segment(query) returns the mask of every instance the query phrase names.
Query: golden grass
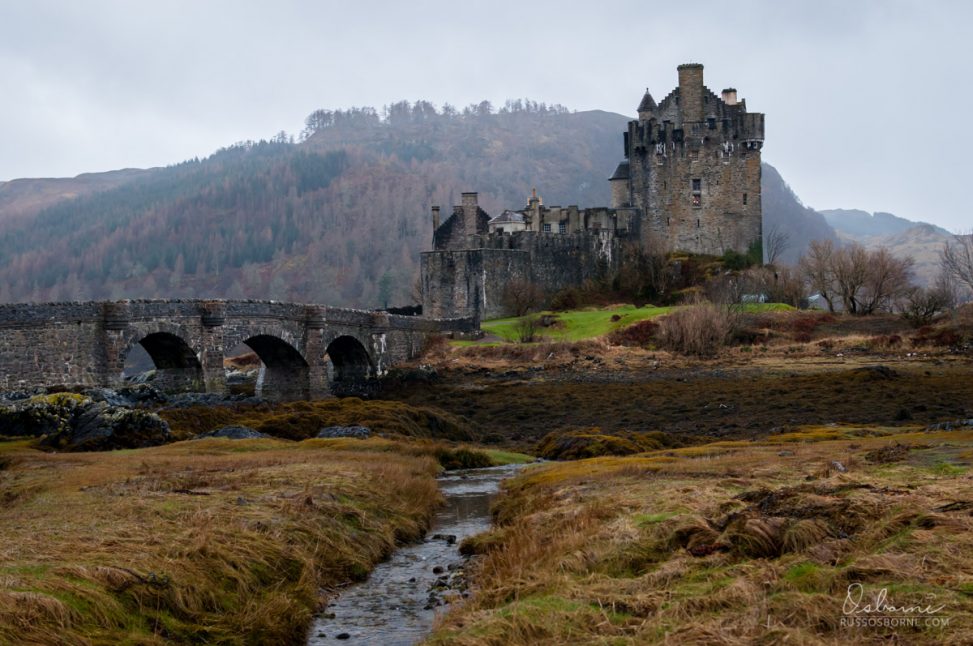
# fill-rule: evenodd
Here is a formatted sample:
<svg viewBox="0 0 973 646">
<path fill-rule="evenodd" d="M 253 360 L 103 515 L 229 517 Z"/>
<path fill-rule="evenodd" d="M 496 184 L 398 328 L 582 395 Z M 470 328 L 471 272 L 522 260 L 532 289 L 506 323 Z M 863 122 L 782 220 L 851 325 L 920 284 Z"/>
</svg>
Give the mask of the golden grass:
<svg viewBox="0 0 973 646">
<path fill-rule="evenodd" d="M 48 454 L 29 449 L 24 442 L 0 443 L 0 501 L 0 644 L 300 643 L 320 601 L 319 590 L 362 577 L 400 542 L 418 538 L 425 529 L 439 496 L 434 476 L 438 470 L 431 445 L 406 452 L 384 440 L 312 442 L 201 440 L 142 450 L 79 454 Z"/>
<path fill-rule="evenodd" d="M 466 543 L 467 551 L 483 554 L 475 567 L 476 592 L 468 602 L 444 615 L 427 643 L 463 645 L 561 643 L 645 644 L 858 643 L 968 643 L 973 641 L 973 476 L 962 461 L 973 445 L 973 430 L 943 432 L 847 426 L 793 429 L 789 437 L 678 448 L 625 457 L 609 457 L 532 466 L 508 484 L 496 507 L 497 528 Z M 933 600 L 951 620 L 949 627 L 850 628 L 841 625 L 843 600 L 851 583 L 864 584 L 869 600 L 884 586 L 891 601 L 903 606 Z M 895 463 L 874 462 L 880 448 L 898 445 Z"/>
</svg>

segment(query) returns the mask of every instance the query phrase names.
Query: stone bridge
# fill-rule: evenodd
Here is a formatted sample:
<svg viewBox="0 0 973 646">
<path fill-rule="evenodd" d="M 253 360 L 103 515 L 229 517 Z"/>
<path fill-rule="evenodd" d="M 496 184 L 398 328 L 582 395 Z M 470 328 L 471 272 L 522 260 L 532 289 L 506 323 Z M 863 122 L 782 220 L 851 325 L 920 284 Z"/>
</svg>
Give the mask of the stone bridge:
<svg viewBox="0 0 973 646">
<path fill-rule="evenodd" d="M 44 385 L 117 387 L 122 384 L 126 356 L 139 343 L 154 361 L 157 373 L 154 383 L 165 391 L 226 392 L 224 361 L 227 352 L 245 343 L 263 362 L 257 395 L 276 400 L 317 398 L 329 394 L 331 381 L 353 381 L 381 375 L 394 364 L 417 356 L 430 332 L 469 331 L 474 323 L 470 319 L 434 320 L 386 313 L 267 301 L 177 300 L 130 300 L 126 301 L 0 305 L 0 390 L 15 390 Z"/>
</svg>

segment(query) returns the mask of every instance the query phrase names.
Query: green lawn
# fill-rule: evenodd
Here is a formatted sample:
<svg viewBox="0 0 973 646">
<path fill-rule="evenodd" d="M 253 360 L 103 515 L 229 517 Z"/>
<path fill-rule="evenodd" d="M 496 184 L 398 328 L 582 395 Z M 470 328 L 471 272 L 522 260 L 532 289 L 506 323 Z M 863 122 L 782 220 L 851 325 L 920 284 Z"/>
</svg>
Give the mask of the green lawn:
<svg viewBox="0 0 973 646">
<path fill-rule="evenodd" d="M 612 308 L 575 310 L 555 313 L 545 312 L 557 317 L 559 325 L 539 329 L 538 336 L 544 339 L 560 341 L 577 341 L 602 336 L 616 329 L 628 326 L 643 320 L 665 314 L 671 311 L 672 307 L 655 307 L 649 306 L 637 308 L 631 304 Z M 517 323 L 521 319 L 515 317 L 485 321 L 480 325 L 484 332 L 498 336 L 509 341 L 518 341 Z M 610 320 L 616 315 L 620 318 L 616 321 Z"/>
<path fill-rule="evenodd" d="M 657 317 L 671 312 L 674 308 L 647 306 L 638 308 L 633 305 L 624 305 L 612 308 L 588 309 L 561 312 L 544 312 L 557 317 L 560 324 L 545 328 L 539 328 L 537 336 L 542 340 L 565 341 L 578 341 L 603 336 L 617 329 L 626 327 L 643 320 Z M 520 317 L 502 318 L 482 322 L 481 329 L 485 332 L 499 337 L 507 341 L 518 341 L 517 323 Z M 794 309 L 790 306 L 778 303 L 748 303 L 740 306 L 742 310 L 749 313 L 775 311 L 784 311 Z M 612 316 L 619 316 L 618 320 L 613 321 Z"/>
</svg>

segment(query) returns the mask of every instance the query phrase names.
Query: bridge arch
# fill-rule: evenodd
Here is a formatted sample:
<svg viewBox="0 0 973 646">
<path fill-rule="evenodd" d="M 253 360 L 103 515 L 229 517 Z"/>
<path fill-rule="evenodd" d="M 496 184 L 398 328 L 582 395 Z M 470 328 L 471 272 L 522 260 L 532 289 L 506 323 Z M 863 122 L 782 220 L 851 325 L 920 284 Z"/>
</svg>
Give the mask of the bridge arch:
<svg viewBox="0 0 973 646">
<path fill-rule="evenodd" d="M 262 366 L 257 381 L 255 394 L 266 399 L 278 400 L 307 399 L 310 391 L 309 374 L 309 364 L 300 351 L 292 344 L 277 335 L 266 333 L 257 333 L 243 339 L 242 343 L 252 349 L 261 360 Z"/>
<path fill-rule="evenodd" d="M 152 384 L 164 392 L 200 392 L 205 389 L 203 369 L 197 352 L 188 333 L 181 326 L 160 322 L 150 325 L 138 326 L 131 330 L 124 343 L 118 357 L 119 368 L 118 381 L 124 381 L 126 360 L 136 346 L 141 346 L 151 359 L 156 371 Z"/>
<path fill-rule="evenodd" d="M 355 337 L 347 334 L 338 336 L 329 343 L 326 350 L 326 354 L 330 360 L 331 370 L 330 380 L 336 382 L 349 382 L 364 379 L 374 374 L 375 370 L 374 363 L 365 345 Z"/>
</svg>

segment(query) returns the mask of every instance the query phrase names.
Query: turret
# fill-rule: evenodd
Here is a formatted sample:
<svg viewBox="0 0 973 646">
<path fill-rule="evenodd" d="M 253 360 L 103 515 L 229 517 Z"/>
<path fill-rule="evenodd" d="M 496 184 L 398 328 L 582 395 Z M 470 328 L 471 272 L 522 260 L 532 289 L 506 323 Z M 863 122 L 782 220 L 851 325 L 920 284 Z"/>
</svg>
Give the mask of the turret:
<svg viewBox="0 0 973 646">
<path fill-rule="evenodd" d="M 653 117 L 655 111 L 657 106 L 648 89 L 648 87 L 637 109 L 639 120 L 646 121 Z"/>
<path fill-rule="evenodd" d="M 703 65 L 694 63 L 678 65 L 679 89 L 679 105 L 683 123 L 703 121 L 703 98 L 704 94 L 703 75 Z"/>
<path fill-rule="evenodd" d="M 723 90 L 722 89 L 721 97 L 724 103 L 728 106 L 733 106 L 737 105 L 738 101 L 737 96 L 737 90 L 734 88 L 728 88 Z"/>
<path fill-rule="evenodd" d="M 620 162 L 615 171 L 609 180 L 611 189 L 611 208 L 621 208 L 630 206 L 629 188 L 630 168 L 630 163 L 627 161 Z"/>
</svg>

